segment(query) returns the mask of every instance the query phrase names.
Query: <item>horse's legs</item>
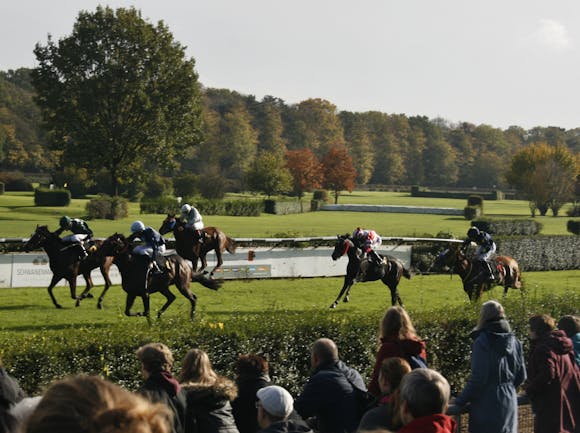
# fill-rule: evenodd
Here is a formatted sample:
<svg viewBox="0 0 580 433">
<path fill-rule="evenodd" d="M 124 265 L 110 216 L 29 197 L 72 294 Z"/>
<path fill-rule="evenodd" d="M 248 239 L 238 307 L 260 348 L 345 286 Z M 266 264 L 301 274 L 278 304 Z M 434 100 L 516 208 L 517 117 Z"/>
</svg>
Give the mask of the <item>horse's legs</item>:
<svg viewBox="0 0 580 433">
<path fill-rule="evenodd" d="M 343 286 L 338 296 L 335 301 L 331 304 L 330 308 L 336 308 L 338 304 L 338 303 L 345 293 L 349 293 L 347 292 L 351 289 L 350 288 L 354 283 L 354 279 L 347 276 L 345 276 L 345 278 Z"/>
<path fill-rule="evenodd" d="M 99 297 L 97 305 L 98 310 L 103 308 L 103 303 L 104 297 L 112 283 L 110 279 L 109 274 L 110 264 L 106 264 L 102 266 L 101 265 L 100 269 L 105 281 L 104 289 Z"/>
<path fill-rule="evenodd" d="M 56 300 L 56 299 L 53 293 L 53 289 L 56 284 L 60 281 L 61 278 L 56 277 L 54 274 L 49 285 L 47 289 L 53 303 L 56 308 L 61 309 L 62 307 Z"/>
<path fill-rule="evenodd" d="M 205 271 L 206 266 L 207 268 L 207 263 L 206 254 L 208 254 L 204 252 L 200 252 L 200 256 L 199 256 L 201 263 L 201 265 L 199 269 L 199 272 L 202 272 L 207 273 L 207 271 Z"/>
<path fill-rule="evenodd" d="M 189 284 L 187 283 L 184 285 L 180 284 L 176 284 L 176 286 L 181 294 L 188 299 L 191 305 L 190 314 L 190 320 L 193 320 L 195 315 L 196 304 L 197 298 L 195 294 L 193 294 L 189 288 Z"/>
<path fill-rule="evenodd" d="M 84 291 L 83 291 L 77 299 L 75 307 L 79 307 L 80 305 L 81 300 L 86 298 L 90 296 L 92 297 L 89 292 L 91 292 L 90 291 L 94 285 L 91 278 L 90 271 L 83 273 L 83 276 L 86 282 L 86 287 Z"/>
<path fill-rule="evenodd" d="M 219 247 L 215 249 L 216 259 L 217 257 L 217 263 L 215 267 L 213 269 L 210 274 L 210 277 L 213 277 L 214 274 L 217 269 L 221 267 L 223 263 L 222 254 Z M 205 256 L 204 259 L 205 261 Z"/>
<path fill-rule="evenodd" d="M 165 303 L 158 312 L 157 314 L 157 318 L 160 318 L 163 313 L 174 301 L 176 298 L 174 294 L 170 291 L 168 287 L 164 289 L 159 291 L 160 293 L 166 297 L 166 301 Z"/>
<path fill-rule="evenodd" d="M 125 315 L 128 316 L 138 316 L 142 314 L 140 313 L 132 313 L 131 310 L 132 307 L 136 298 L 136 295 L 132 294 L 127 294 L 125 311 Z"/>
</svg>

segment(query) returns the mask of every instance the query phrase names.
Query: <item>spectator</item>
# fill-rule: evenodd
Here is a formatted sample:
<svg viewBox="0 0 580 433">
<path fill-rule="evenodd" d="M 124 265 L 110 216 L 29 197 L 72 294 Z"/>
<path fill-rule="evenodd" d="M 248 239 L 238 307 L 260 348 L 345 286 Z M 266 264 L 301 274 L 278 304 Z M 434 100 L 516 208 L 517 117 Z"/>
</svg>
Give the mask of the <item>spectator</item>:
<svg viewBox="0 0 580 433">
<path fill-rule="evenodd" d="M 23 433 L 45 433 L 49 432 L 68 433 L 92 433 L 96 432 L 117 433 L 169 433 L 171 429 L 171 412 L 165 405 L 150 403 L 145 399 L 96 376 L 77 376 L 60 381 L 51 385 L 43 396 L 37 407 L 28 420 Z"/>
<path fill-rule="evenodd" d="M 18 422 L 16 418 L 12 415 L 9 409 L 11 406 L 7 400 L 0 398 L 0 432 L 5 433 L 12 433 L 17 431 L 18 427 Z"/>
<path fill-rule="evenodd" d="M 10 407 L 9 413 L 14 419 L 16 423 L 16 428 L 12 431 L 20 431 L 21 426 L 25 424 L 38 405 L 42 398 L 40 395 L 35 397 L 26 397 L 17 403 Z"/>
<path fill-rule="evenodd" d="M 381 394 L 378 382 L 379 371 L 383 360 L 392 357 L 400 357 L 409 361 L 410 356 L 416 356 L 421 357 L 425 362 L 426 358 L 425 343 L 417 335 L 415 329 L 407 312 L 402 307 L 394 306 L 388 309 L 381 320 L 380 333 L 380 345 L 368 388 L 370 393 L 377 397 Z"/>
<path fill-rule="evenodd" d="M 3 365 L 0 358 L 0 400 L 4 401 L 9 405 L 13 405 L 21 400 L 26 397 L 26 393 L 22 390 L 17 381 L 8 374 Z"/>
<path fill-rule="evenodd" d="M 236 424 L 240 433 L 255 433 L 261 428 L 258 424 L 256 403 L 257 401 L 256 392 L 260 389 L 272 384 L 269 375 L 269 365 L 264 357 L 254 354 L 240 356 L 235 364 L 236 382 L 238 393 L 237 397 L 231 403 Z"/>
<path fill-rule="evenodd" d="M 454 433 L 456 426 L 455 420 L 445 414 L 450 395 L 450 386 L 446 379 L 439 373 L 431 369 L 421 368 L 412 371 L 403 377 L 400 387 L 400 414 L 404 426 L 397 432 L 402 433 Z M 492 417 L 495 414 L 487 414 Z"/>
<path fill-rule="evenodd" d="M 526 380 L 525 363 L 521 344 L 512 332 L 506 318 L 503 307 L 496 301 L 487 301 L 482 305 L 478 323 L 471 335 L 475 340 L 472 347 L 471 364 L 471 374 L 464 389 L 455 400 L 455 405 L 464 406 L 471 402 L 469 413 L 469 433 L 492 433 L 496 432 L 509 433 L 518 433 L 517 420 L 518 407 L 516 388 Z"/>
<path fill-rule="evenodd" d="M 278 386 L 268 386 L 262 388 L 257 391 L 257 420 L 261 428 L 260 433 L 312 433 L 312 430 L 304 424 L 288 419 L 293 411 L 293 399 L 289 392 L 283 388 Z"/>
<path fill-rule="evenodd" d="M 547 315 L 537 315 L 529 318 L 531 344 L 528 368 L 529 376 L 526 391 L 531 400 L 534 413 L 534 433 L 570 433 L 580 431 L 580 372 L 576 363 L 571 341 L 562 330 L 555 330 L 555 320 Z"/>
<path fill-rule="evenodd" d="M 574 349 L 576 362 L 580 368 L 580 317 L 570 315 L 566 315 L 561 318 L 558 323 L 558 328 L 566 333 L 566 334 L 572 341 Z"/>
<path fill-rule="evenodd" d="M 187 410 L 185 427 L 185 433 L 238 433 L 230 402 L 237 396 L 237 390 L 235 385 L 232 381 L 220 376 L 213 370 L 207 353 L 199 349 L 192 349 L 186 355 L 182 363 L 182 368 L 180 376 L 180 381 L 186 394 L 187 402 Z"/>
<path fill-rule="evenodd" d="M 359 431 L 383 428 L 396 430 L 402 426 L 399 415 L 398 394 L 399 385 L 404 376 L 411 371 L 411 367 L 407 361 L 398 357 L 386 358 L 381 365 L 378 382 L 381 391 L 381 395 L 378 400 L 378 406 L 365 413 L 359 426 Z"/>
<path fill-rule="evenodd" d="M 361 417 L 358 394 L 355 388 L 360 392 L 367 391 L 361 376 L 356 370 L 345 365 L 339 358 L 338 348 L 332 340 L 322 337 L 313 344 L 311 352 L 311 366 L 314 372 L 304 387 L 302 392 L 295 402 L 294 406 L 299 415 L 306 419 L 314 417 L 317 424 L 317 432 L 324 433 L 351 432 L 356 430 Z"/>
<path fill-rule="evenodd" d="M 136 355 L 141 364 L 141 371 L 144 379 L 144 383 L 138 392 L 154 403 L 162 403 L 169 407 L 174 415 L 173 420 L 173 433 L 184 433 L 185 412 L 186 408 L 185 395 L 182 391 L 178 381 L 172 376 L 171 371 L 174 359 L 170 349 L 165 345 L 161 343 L 151 343 L 141 347 L 136 351 Z"/>
</svg>

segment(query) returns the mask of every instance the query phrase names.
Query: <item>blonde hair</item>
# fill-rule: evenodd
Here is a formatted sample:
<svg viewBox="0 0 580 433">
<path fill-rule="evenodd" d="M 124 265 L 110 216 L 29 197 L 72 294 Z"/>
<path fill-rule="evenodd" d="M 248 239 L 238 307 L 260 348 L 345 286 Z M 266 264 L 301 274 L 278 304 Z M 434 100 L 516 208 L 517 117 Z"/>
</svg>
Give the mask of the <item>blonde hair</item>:
<svg viewBox="0 0 580 433">
<path fill-rule="evenodd" d="M 381 321 L 380 332 L 380 338 L 393 337 L 400 339 L 417 338 L 416 331 L 408 314 L 401 306 L 391 306 L 385 313 Z"/>
<path fill-rule="evenodd" d="M 391 357 L 383 360 L 380 367 L 379 374 L 379 378 L 383 377 L 382 378 L 388 381 L 388 382 L 391 387 L 391 393 L 398 388 L 403 377 L 412 370 L 409 364 L 405 359 L 398 357 Z"/>
<path fill-rule="evenodd" d="M 141 347 L 135 352 L 138 359 L 143 365 L 146 370 L 151 373 L 163 371 L 170 372 L 172 368 L 174 360 L 171 350 L 163 343 L 150 343 Z"/>
<path fill-rule="evenodd" d="M 211 385 L 215 383 L 218 377 L 217 373 L 213 369 L 207 353 L 200 349 L 191 349 L 185 356 L 182 362 L 181 374 L 178 380 L 182 383 L 193 383 L 201 385 Z"/>
<path fill-rule="evenodd" d="M 172 428 L 172 413 L 165 405 L 151 403 L 145 399 L 97 376 L 88 376 L 82 375 L 69 378 L 56 382 L 47 389 L 37 407 L 28 420 L 23 431 L 27 433 L 44 433 L 48 432 L 75 433 L 170 433 Z"/>
<path fill-rule="evenodd" d="M 484 328 L 485 324 L 489 322 L 501 319 L 505 319 L 505 313 L 502 305 L 498 302 L 494 300 L 490 300 L 482 304 L 478 321 L 477 325 L 475 329 L 478 330 Z"/>
</svg>

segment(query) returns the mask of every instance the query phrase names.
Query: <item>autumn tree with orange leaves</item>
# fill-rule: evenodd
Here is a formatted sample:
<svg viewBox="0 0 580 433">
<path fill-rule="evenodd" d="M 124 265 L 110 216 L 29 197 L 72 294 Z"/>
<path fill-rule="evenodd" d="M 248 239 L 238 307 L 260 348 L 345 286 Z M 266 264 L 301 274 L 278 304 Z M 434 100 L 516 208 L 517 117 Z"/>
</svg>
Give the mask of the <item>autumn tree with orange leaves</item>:
<svg viewBox="0 0 580 433">
<path fill-rule="evenodd" d="M 345 146 L 334 146 L 329 151 L 322 159 L 324 177 L 323 186 L 329 190 L 333 191 L 335 199 L 335 204 L 337 204 L 341 191 L 346 190 L 351 193 L 354 188 L 357 176 L 357 172 L 354 167 L 352 159 Z"/>
<path fill-rule="evenodd" d="M 321 187 L 323 179 L 323 166 L 313 152 L 309 149 L 304 149 L 288 151 L 286 155 L 286 165 L 292 176 L 293 180 L 293 191 L 301 200 L 307 191 Z"/>
</svg>

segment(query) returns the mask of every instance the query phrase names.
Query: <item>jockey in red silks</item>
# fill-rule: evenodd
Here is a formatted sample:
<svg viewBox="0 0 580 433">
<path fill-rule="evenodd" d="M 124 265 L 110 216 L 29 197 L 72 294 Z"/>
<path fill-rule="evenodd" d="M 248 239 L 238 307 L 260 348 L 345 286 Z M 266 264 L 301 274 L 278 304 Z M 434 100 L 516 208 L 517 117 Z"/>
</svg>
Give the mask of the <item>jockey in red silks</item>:
<svg viewBox="0 0 580 433">
<path fill-rule="evenodd" d="M 368 260 L 376 265 L 380 265 L 382 263 L 382 259 L 379 254 L 373 249 L 381 245 L 382 241 L 380 235 L 373 230 L 368 230 L 358 227 L 354 231 L 352 237 L 354 242 L 356 246 L 362 250 L 367 256 Z"/>
</svg>

